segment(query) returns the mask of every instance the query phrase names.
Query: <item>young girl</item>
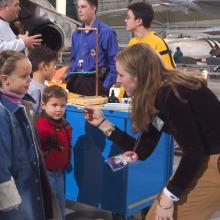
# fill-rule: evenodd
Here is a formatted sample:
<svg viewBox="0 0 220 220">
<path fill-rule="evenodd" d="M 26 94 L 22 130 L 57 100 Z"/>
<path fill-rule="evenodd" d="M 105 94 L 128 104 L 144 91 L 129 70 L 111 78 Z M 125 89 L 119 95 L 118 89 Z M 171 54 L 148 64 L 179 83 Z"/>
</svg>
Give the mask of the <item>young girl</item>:
<svg viewBox="0 0 220 220">
<path fill-rule="evenodd" d="M 37 149 L 38 142 L 31 124 L 30 116 L 32 112 L 29 108 L 31 105 L 32 98 L 28 95 L 26 95 L 30 81 L 30 76 L 32 67 L 30 62 L 24 54 L 12 51 L 5 51 L 0 54 L 0 101 L 2 106 L 0 108 L 0 124 L 5 128 L 0 130 L 0 153 L 1 157 L 0 164 L 0 220 L 10 220 L 14 219 L 19 220 L 42 220 L 53 217 L 52 208 L 52 201 L 49 186 L 45 174 L 44 169 L 41 169 L 42 165 Z"/>
</svg>

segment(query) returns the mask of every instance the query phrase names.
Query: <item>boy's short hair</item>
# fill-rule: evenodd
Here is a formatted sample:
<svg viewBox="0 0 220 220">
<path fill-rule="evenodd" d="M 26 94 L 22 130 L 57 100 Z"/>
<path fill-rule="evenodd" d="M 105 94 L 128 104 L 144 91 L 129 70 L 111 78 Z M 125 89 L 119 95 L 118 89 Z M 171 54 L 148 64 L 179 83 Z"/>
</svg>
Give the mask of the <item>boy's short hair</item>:
<svg viewBox="0 0 220 220">
<path fill-rule="evenodd" d="M 152 21 L 154 17 L 154 11 L 152 5 L 147 3 L 141 2 L 137 2 L 128 6 L 128 10 L 131 10 L 133 12 L 135 19 L 142 19 L 143 25 L 145 28 L 149 28 L 151 25 Z"/>
<path fill-rule="evenodd" d="M 57 61 L 58 57 L 58 56 L 57 52 L 52 50 L 49 48 L 45 46 L 40 46 L 38 47 L 34 47 L 36 48 L 32 49 L 28 57 L 32 65 L 32 72 L 34 72 L 38 70 L 39 66 L 40 63 L 43 62 L 48 63 L 52 61 Z"/>
<path fill-rule="evenodd" d="M 53 86 L 46 87 L 43 92 L 42 99 L 42 101 L 46 104 L 49 100 L 49 99 L 53 97 L 54 98 L 63 98 L 67 101 L 68 96 L 66 91 L 62 87 L 55 85 L 51 85 Z"/>
<path fill-rule="evenodd" d="M 98 7 L 98 0 L 87 0 L 87 2 L 96 7 L 97 10 Z"/>
<path fill-rule="evenodd" d="M 89 4 L 96 7 L 96 11 L 97 13 L 98 5 L 98 0 L 86 0 Z"/>
</svg>

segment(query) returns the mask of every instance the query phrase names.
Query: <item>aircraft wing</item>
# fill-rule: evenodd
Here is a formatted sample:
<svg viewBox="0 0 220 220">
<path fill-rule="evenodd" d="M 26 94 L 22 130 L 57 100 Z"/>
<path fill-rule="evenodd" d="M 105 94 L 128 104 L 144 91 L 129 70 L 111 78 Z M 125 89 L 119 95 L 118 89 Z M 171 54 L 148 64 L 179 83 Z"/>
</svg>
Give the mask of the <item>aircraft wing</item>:
<svg viewBox="0 0 220 220">
<path fill-rule="evenodd" d="M 154 6 L 154 10 L 159 12 L 167 10 L 172 11 L 182 11 L 186 14 L 188 14 L 196 11 L 200 8 L 196 7 L 189 7 L 183 3 L 169 3 L 165 2 L 160 4 L 160 7 Z M 163 10 L 160 9 L 163 8 Z"/>
<path fill-rule="evenodd" d="M 219 16 L 220 1 L 218 0 L 163 0 L 163 4 L 162 2 L 161 5 L 165 5 L 168 7 L 172 8 L 176 8 L 177 10 L 181 10 L 188 14 L 188 13 L 193 12 L 200 11 L 205 14 L 207 14 L 210 16 L 220 17 Z"/>
<path fill-rule="evenodd" d="M 220 5 L 220 1 L 218 0 L 195 0 L 195 4 L 197 4 L 203 12 L 208 14 L 211 15 L 219 17 Z"/>
</svg>

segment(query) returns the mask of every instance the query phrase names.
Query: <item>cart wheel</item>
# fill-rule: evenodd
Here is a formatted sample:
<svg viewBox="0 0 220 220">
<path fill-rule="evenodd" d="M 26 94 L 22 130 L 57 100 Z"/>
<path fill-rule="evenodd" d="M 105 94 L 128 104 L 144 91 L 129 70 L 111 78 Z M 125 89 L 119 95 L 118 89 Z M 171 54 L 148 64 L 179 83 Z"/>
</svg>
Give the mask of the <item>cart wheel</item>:
<svg viewBox="0 0 220 220">
<path fill-rule="evenodd" d="M 133 216 L 127 217 L 123 215 L 121 215 L 117 213 L 112 213 L 113 220 L 134 220 L 135 218 Z"/>
</svg>

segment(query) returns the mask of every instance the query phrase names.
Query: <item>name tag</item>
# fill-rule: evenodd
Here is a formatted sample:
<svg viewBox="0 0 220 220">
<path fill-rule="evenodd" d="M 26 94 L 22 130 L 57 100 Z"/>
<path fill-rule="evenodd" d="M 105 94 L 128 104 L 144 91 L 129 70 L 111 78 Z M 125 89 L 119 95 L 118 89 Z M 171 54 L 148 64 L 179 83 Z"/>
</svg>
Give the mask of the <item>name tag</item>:
<svg viewBox="0 0 220 220">
<path fill-rule="evenodd" d="M 116 171 L 124 168 L 128 166 L 128 165 L 137 161 L 137 159 L 135 159 L 135 154 L 137 153 L 131 153 L 126 156 L 122 154 L 108 158 L 106 161 L 109 165 L 111 169 L 111 170 L 115 172 Z"/>
<path fill-rule="evenodd" d="M 78 65 L 81 69 L 83 67 L 84 61 L 83 59 L 79 59 L 78 61 Z"/>
<path fill-rule="evenodd" d="M 156 115 L 153 119 L 152 124 L 158 131 L 162 131 L 161 130 L 164 124 L 164 122 L 161 118 Z"/>
</svg>

